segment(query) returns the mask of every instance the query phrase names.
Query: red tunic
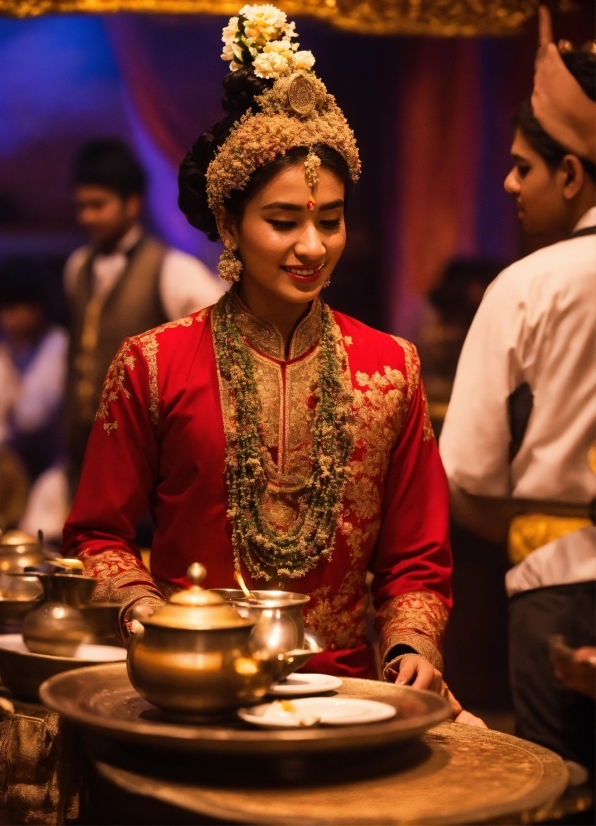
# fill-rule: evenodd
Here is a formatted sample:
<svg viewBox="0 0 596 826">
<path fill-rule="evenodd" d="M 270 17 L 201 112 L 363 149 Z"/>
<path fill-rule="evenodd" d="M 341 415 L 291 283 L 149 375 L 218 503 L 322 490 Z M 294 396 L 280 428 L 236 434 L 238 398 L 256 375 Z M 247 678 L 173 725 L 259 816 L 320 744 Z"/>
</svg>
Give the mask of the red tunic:
<svg viewBox="0 0 596 826">
<path fill-rule="evenodd" d="M 85 573 L 99 579 L 95 597 L 122 601 L 124 614 L 139 599 L 160 599 L 171 587 L 186 586 L 185 571 L 194 560 L 205 563 L 208 573 L 204 587 L 236 587 L 224 472 L 230 389 L 217 372 L 209 309 L 124 341 L 108 373 L 98 414 L 87 448 L 81 481 L 64 533 L 63 554 L 78 554 L 85 564 Z M 311 595 L 304 612 L 305 624 L 322 635 L 328 648 L 309 663 L 309 670 L 363 677 L 376 677 L 373 647 L 367 638 L 368 590 L 365 577 L 370 570 L 381 659 L 396 645 L 408 645 L 442 670 L 441 641 L 451 601 L 451 557 L 448 534 L 448 489 L 428 415 L 417 352 L 410 343 L 380 332 L 342 314 L 334 313 L 336 338 L 343 353 L 344 380 L 351 391 L 354 448 L 331 558 L 301 578 L 272 582 L 268 585 Z M 310 426 L 314 415 L 322 304 L 317 300 L 295 331 L 286 357 L 283 340 L 275 328 L 254 315 L 234 296 L 235 321 L 251 350 L 259 396 L 263 437 L 270 460 L 266 468 L 269 485 L 263 499 L 264 513 L 279 530 L 296 516 L 296 488 L 309 470 Z M 155 525 L 149 574 L 134 543 L 136 526 L 150 508 Z M 262 581 L 254 582 L 242 571 L 251 587 L 268 587 Z"/>
</svg>

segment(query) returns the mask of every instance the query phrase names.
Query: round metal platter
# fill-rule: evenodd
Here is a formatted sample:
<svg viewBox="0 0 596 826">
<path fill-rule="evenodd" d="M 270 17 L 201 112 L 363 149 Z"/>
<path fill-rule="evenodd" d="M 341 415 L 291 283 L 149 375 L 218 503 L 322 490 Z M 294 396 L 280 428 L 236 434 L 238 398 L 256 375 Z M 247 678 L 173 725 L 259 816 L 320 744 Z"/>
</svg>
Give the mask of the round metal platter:
<svg viewBox="0 0 596 826">
<path fill-rule="evenodd" d="M 57 711 L 68 719 L 107 738 L 151 747 L 205 753 L 254 755 L 311 754 L 341 750 L 360 750 L 376 748 L 413 737 L 446 720 L 450 715 L 449 703 L 443 698 L 432 693 L 370 680 L 344 678 L 342 686 L 332 695 L 363 698 L 389 703 L 397 709 L 397 716 L 385 721 L 361 725 L 325 727 L 273 731 L 257 730 L 244 723 L 233 713 L 223 720 L 207 724 L 186 724 L 170 722 L 162 716 L 160 711 L 141 697 L 130 684 L 124 663 L 90 667 L 52 677 L 41 686 L 40 695 L 45 705 Z"/>
</svg>

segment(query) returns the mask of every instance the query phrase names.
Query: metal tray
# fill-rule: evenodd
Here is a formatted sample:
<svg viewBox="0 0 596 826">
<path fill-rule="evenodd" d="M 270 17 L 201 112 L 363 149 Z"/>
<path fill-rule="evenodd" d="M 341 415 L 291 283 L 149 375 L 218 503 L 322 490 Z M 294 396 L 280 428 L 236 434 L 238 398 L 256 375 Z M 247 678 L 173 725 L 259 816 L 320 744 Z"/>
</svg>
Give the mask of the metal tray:
<svg viewBox="0 0 596 826">
<path fill-rule="evenodd" d="M 414 737 L 447 719 L 450 715 L 449 703 L 437 694 L 370 680 L 344 678 L 342 687 L 332 694 L 377 700 L 395 705 L 397 716 L 387 721 L 355 726 L 267 731 L 253 729 L 232 714 L 225 720 L 203 725 L 173 723 L 164 719 L 159 711 L 136 692 L 128 678 L 125 663 L 94 666 L 58 675 L 46 681 L 40 688 L 41 701 L 68 719 L 106 738 L 156 748 L 201 753 L 259 755 L 312 754 L 342 750 L 363 750 L 376 748 Z"/>
<path fill-rule="evenodd" d="M 18 698 L 38 700 L 38 692 L 40 685 L 54 675 L 58 675 L 69 670 L 82 668 L 86 669 L 95 664 L 104 663 L 118 659 L 125 659 L 126 653 L 124 649 L 105 645 L 82 645 L 75 657 L 61 657 L 34 653 L 27 650 L 20 634 L 0 635 L 0 677 L 4 685 Z"/>
</svg>

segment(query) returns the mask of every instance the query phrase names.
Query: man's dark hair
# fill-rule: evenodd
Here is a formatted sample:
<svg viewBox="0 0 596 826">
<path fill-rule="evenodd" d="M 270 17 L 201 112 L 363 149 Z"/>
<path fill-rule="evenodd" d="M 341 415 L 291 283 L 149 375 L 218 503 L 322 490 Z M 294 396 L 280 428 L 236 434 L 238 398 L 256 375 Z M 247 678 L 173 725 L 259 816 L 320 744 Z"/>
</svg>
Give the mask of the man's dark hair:
<svg viewBox="0 0 596 826">
<path fill-rule="evenodd" d="M 73 171 L 73 178 L 75 185 L 92 185 L 105 187 L 116 192 L 123 200 L 134 194 L 143 195 L 145 188 L 145 173 L 128 145 L 118 139 L 112 138 L 93 140 L 82 146 L 76 158 Z"/>
<path fill-rule="evenodd" d="M 544 130 L 534 115 L 530 101 L 528 100 L 522 103 L 515 112 L 513 118 L 513 125 L 515 129 L 519 129 L 528 143 L 543 159 L 547 165 L 553 170 L 557 168 L 564 156 L 571 153 L 551 138 Z M 591 100 L 596 100 L 596 64 L 594 55 L 590 52 L 580 51 L 571 51 L 561 55 L 563 61 L 568 69 Z M 582 158 L 582 165 L 592 180 L 596 180 L 596 169 L 595 164 Z"/>
</svg>

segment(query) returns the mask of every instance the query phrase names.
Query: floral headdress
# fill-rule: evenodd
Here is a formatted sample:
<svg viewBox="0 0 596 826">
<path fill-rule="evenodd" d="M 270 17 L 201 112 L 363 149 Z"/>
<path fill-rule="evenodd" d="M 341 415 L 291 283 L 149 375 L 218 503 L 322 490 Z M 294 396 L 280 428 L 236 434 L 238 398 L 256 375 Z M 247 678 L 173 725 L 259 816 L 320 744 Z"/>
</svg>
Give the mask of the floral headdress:
<svg viewBox="0 0 596 826">
<path fill-rule="evenodd" d="M 315 60 L 310 51 L 300 51 L 294 23 L 288 23 L 286 14 L 269 4 L 242 7 L 237 17 L 232 17 L 223 31 L 224 48 L 221 59 L 229 60 L 231 71 L 250 66 L 258 77 L 274 80 L 273 87 L 254 99 L 260 110 L 246 112 L 235 125 L 207 169 L 207 192 L 210 209 L 214 210 L 225 202 L 233 191 L 244 188 L 255 170 L 296 147 L 305 147 L 309 150 L 305 164 L 306 181 L 312 192 L 317 183 L 320 160 L 312 148 L 318 144 L 325 144 L 340 153 L 345 159 L 352 179 L 356 182 L 360 173 L 360 161 L 354 135 L 333 97 L 312 70 Z"/>
</svg>

